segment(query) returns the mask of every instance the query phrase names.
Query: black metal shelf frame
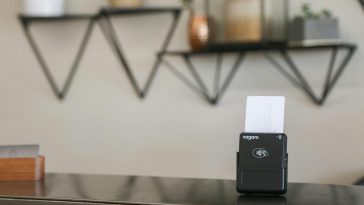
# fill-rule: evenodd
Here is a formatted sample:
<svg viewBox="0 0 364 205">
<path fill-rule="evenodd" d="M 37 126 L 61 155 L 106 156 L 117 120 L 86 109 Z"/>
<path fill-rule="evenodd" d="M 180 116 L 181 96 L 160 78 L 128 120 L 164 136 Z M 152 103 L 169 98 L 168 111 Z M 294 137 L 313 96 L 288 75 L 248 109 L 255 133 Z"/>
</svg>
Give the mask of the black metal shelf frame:
<svg viewBox="0 0 364 205">
<path fill-rule="evenodd" d="M 66 96 L 74 79 L 76 73 L 78 69 L 80 62 L 90 38 L 97 16 L 91 15 L 71 15 L 56 17 L 37 17 L 21 15 L 20 14 L 19 19 L 26 37 L 46 77 L 54 93 L 59 100 L 63 100 Z M 30 25 L 34 22 L 47 22 L 51 21 L 55 22 L 64 21 L 69 21 L 71 20 L 84 20 L 88 21 L 88 24 L 75 57 L 72 63 L 71 68 L 68 74 L 65 82 L 61 89 L 59 88 L 56 83 L 47 63 L 34 38 L 30 30 Z"/>
<path fill-rule="evenodd" d="M 141 98 L 145 98 L 157 73 L 157 72 L 160 67 L 162 60 L 161 56 L 157 55 L 156 59 L 148 76 L 146 82 L 143 87 L 139 85 L 134 74 L 130 65 L 124 53 L 121 42 L 120 42 L 115 29 L 112 19 L 113 16 L 120 16 L 140 14 L 152 14 L 167 13 L 171 13 L 173 17 L 172 23 L 165 38 L 160 51 L 165 53 L 171 41 L 177 26 L 181 11 L 180 9 L 174 8 L 147 8 L 143 9 L 102 9 L 100 13 L 100 25 L 105 36 L 109 43 L 111 47 L 114 51 L 132 86 L 137 95 Z"/>
<path fill-rule="evenodd" d="M 364 0 L 359 0 L 359 2 L 363 8 L 364 10 Z"/>
<path fill-rule="evenodd" d="M 131 84 L 138 97 L 145 98 L 161 65 L 164 64 L 166 68 L 179 78 L 182 82 L 208 102 L 214 105 L 219 102 L 228 88 L 235 75 L 243 62 L 246 53 L 254 51 L 262 52 L 268 61 L 293 84 L 303 91 L 313 102 L 319 105 L 323 105 L 354 54 L 356 50 L 356 45 L 348 43 L 336 42 L 330 42 L 308 45 L 296 45 L 259 43 L 245 44 L 240 45 L 236 44 L 209 45 L 206 49 L 198 51 L 167 51 L 169 45 L 175 32 L 181 13 L 181 8 L 151 8 L 119 9 L 105 8 L 95 15 L 67 15 L 55 17 L 41 17 L 20 15 L 19 18 L 24 32 L 48 82 L 57 98 L 61 100 L 65 98 L 73 81 L 84 53 L 94 27 L 97 21 L 101 29 L 111 48 L 115 53 Z M 160 13 L 171 13 L 173 17 L 172 23 L 162 44 L 160 52 L 156 57 L 155 61 L 144 85 L 140 86 L 137 81 L 130 65 L 123 51 L 122 44 L 119 40 L 112 21 L 112 16 L 120 16 L 146 14 L 158 14 Z M 72 20 L 84 20 L 88 21 L 87 27 L 63 87 L 59 88 L 56 83 L 52 74 L 29 28 L 33 22 L 66 21 Z M 331 57 L 325 79 L 323 91 L 320 95 L 316 95 L 312 87 L 302 73 L 300 69 L 289 55 L 289 50 L 301 50 L 304 49 L 332 49 Z M 193 63 L 193 57 L 197 55 L 206 55 L 209 54 L 217 54 L 213 88 L 211 92 L 206 86 Z M 166 56 L 181 56 L 193 78 L 193 82 L 182 73 L 171 63 L 167 60 Z M 224 53 L 231 52 L 238 54 L 238 55 L 225 79 L 221 79 L 221 73 Z M 335 69 L 336 61 L 339 50 L 346 50 L 347 52 L 337 69 Z M 283 60 L 282 64 L 270 54 L 271 51 L 277 51 Z"/>
<path fill-rule="evenodd" d="M 300 88 L 312 101 L 318 105 L 323 105 L 340 77 L 347 66 L 349 62 L 356 50 L 356 46 L 350 45 L 343 45 L 339 46 L 332 46 L 332 53 L 330 59 L 329 64 L 323 86 L 322 92 L 319 96 L 314 92 L 312 87 L 307 80 L 289 54 L 287 50 L 280 50 L 279 52 L 289 70 L 293 73 L 293 75 L 285 70 L 283 65 L 278 63 L 269 53 L 264 53 L 267 58 L 287 79 L 292 83 Z M 339 65 L 337 69 L 335 69 L 337 54 L 339 49 L 343 49 L 347 51 L 342 61 Z"/>
<path fill-rule="evenodd" d="M 111 18 L 116 15 L 120 16 L 140 14 L 172 13 L 173 17 L 173 21 L 161 48 L 161 51 L 165 52 L 170 44 L 173 35 L 176 29 L 181 12 L 181 8 L 169 8 L 164 7 L 162 8 L 143 8 L 119 9 L 107 8 L 101 9 L 99 13 L 95 15 L 67 15 L 50 17 L 34 16 L 20 15 L 19 19 L 26 37 L 42 69 L 53 92 L 59 100 L 63 100 L 66 96 L 74 79 L 76 73 L 96 22 L 98 22 L 105 37 L 110 45 L 110 46 L 117 56 L 122 66 L 125 71 L 130 82 L 135 91 L 140 98 L 144 98 L 148 92 L 160 66 L 162 61 L 161 57 L 158 55 L 147 78 L 147 80 L 143 88 L 138 84 L 131 67 L 123 51 L 121 42 L 119 40 L 112 22 Z M 72 65 L 62 89 L 58 87 L 42 53 L 39 48 L 30 30 L 30 25 L 34 22 L 47 22 L 51 21 L 55 22 L 64 21 L 70 21 L 73 20 L 87 20 L 88 24 L 77 53 L 73 61 Z"/>
<path fill-rule="evenodd" d="M 195 83 L 190 80 L 171 63 L 167 59 L 163 58 L 163 63 L 169 71 L 170 71 L 175 75 L 185 84 L 199 95 L 209 102 L 209 103 L 214 105 L 217 104 L 222 97 L 229 86 L 238 69 L 244 60 L 245 54 L 244 52 L 239 52 L 237 57 L 226 78 L 221 85 L 221 73 L 223 61 L 223 53 L 216 53 L 216 64 L 214 76 L 213 89 L 212 94 L 209 90 L 206 85 L 203 81 L 192 61 L 193 53 L 185 53 L 181 55 L 188 69 L 196 83 Z"/>
<path fill-rule="evenodd" d="M 163 60 L 163 64 L 186 85 L 209 103 L 215 105 L 219 102 L 230 84 L 243 61 L 245 54 L 252 51 L 258 51 L 262 52 L 267 60 L 285 77 L 294 85 L 301 89 L 316 105 L 323 105 L 357 49 L 354 44 L 334 43 L 331 44 L 308 46 L 268 46 L 260 45 L 250 46 L 246 49 L 237 47 L 231 50 L 227 49 L 222 51 L 215 50 L 205 50 L 194 52 L 172 52 L 162 53 L 159 55 L 174 56 L 179 56 L 183 58 L 186 66 L 193 78 L 194 82 L 187 77 L 165 58 Z M 297 50 L 300 49 L 332 49 L 332 52 L 321 95 L 317 96 L 301 71 L 289 54 L 289 50 Z M 192 56 L 199 55 L 205 55 L 208 54 L 216 54 L 217 56 L 216 66 L 215 70 L 213 94 L 208 90 L 206 85 L 197 71 L 191 60 Z M 221 87 L 220 88 L 222 62 L 223 54 L 227 52 L 233 52 L 238 54 L 238 56 Z M 346 54 L 336 70 L 335 66 L 338 52 L 340 49 L 347 50 Z M 282 64 L 270 54 L 271 51 L 277 51 L 283 60 Z"/>
</svg>

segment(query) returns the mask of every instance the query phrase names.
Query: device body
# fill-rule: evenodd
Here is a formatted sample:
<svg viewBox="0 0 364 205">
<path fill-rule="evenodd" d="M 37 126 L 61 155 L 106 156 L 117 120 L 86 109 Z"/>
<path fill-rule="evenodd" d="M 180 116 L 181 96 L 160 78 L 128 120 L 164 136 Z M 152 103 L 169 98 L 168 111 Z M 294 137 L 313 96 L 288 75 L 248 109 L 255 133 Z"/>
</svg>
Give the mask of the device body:
<svg viewBox="0 0 364 205">
<path fill-rule="evenodd" d="M 287 136 L 283 133 L 241 133 L 239 141 L 239 151 L 237 154 L 237 179 L 236 177 L 237 190 L 239 193 L 254 194 L 285 194 L 287 191 L 288 162 L 287 143 Z"/>
</svg>

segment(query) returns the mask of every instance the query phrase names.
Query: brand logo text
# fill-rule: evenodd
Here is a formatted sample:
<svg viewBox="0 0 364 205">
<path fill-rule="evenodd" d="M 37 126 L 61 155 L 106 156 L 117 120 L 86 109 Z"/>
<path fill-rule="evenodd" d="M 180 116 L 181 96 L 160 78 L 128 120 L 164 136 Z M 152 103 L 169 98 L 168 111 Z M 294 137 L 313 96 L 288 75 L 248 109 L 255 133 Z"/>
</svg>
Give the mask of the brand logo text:
<svg viewBox="0 0 364 205">
<path fill-rule="evenodd" d="M 259 136 L 243 136 L 243 139 L 248 140 L 258 140 L 259 138 Z"/>
</svg>

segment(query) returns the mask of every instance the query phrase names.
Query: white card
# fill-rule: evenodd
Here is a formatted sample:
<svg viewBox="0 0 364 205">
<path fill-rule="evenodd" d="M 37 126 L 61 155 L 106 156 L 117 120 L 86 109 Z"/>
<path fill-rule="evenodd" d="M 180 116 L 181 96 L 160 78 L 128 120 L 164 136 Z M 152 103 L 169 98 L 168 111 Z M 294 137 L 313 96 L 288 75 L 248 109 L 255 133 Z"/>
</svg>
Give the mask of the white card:
<svg viewBox="0 0 364 205">
<path fill-rule="evenodd" d="M 245 128 L 245 132 L 256 133 L 284 133 L 284 115 L 285 101 L 285 97 L 279 96 L 250 96 L 247 98 L 246 109 Z"/>
<path fill-rule="evenodd" d="M 0 158 L 34 158 L 39 156 L 39 145 L 9 145 L 5 146 L 0 146 Z"/>
</svg>

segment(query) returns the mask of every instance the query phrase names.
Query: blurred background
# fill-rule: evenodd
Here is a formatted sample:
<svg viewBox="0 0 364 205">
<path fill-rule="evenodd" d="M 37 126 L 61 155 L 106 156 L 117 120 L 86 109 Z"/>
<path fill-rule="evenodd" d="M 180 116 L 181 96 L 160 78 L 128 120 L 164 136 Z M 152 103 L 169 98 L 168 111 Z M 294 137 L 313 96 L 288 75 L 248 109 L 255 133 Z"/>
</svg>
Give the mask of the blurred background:
<svg viewBox="0 0 364 205">
<path fill-rule="evenodd" d="M 41 154 L 47 157 L 46 172 L 84 173 L 188 177 L 233 179 L 235 175 L 235 153 L 238 149 L 238 135 L 243 131 L 246 97 L 250 95 L 282 95 L 286 97 L 286 132 L 289 138 L 289 182 L 302 182 L 351 184 L 364 174 L 363 150 L 364 134 L 364 69 L 364 25 L 364 11 L 357 0 L 289 0 L 290 19 L 301 13 L 302 3 L 308 3 L 315 9 L 328 9 L 340 22 L 340 40 L 356 43 L 358 50 L 324 106 L 317 106 L 303 93 L 291 84 L 258 52 L 249 53 L 220 103 L 214 107 L 206 103 L 162 65 L 146 99 L 139 99 L 135 94 L 125 74 L 98 25 L 94 29 L 67 98 L 61 101 L 55 98 L 23 32 L 18 17 L 24 10 L 23 0 L 6 0 L 0 2 L 0 144 L 41 144 Z M 114 24 L 126 55 L 139 82 L 144 82 L 172 21 L 171 14 L 136 15 L 113 19 Z M 85 21 L 33 23 L 31 30 L 53 74 L 58 85 L 63 85 L 87 24 Z M 292 51 L 292 56 L 315 89 L 321 88 L 329 60 L 330 51 Z M 188 34 L 189 9 L 183 9 L 181 18 L 168 50 L 190 50 Z M 101 7 L 108 6 L 108 2 L 101 0 L 67 0 L 65 4 L 65 13 L 96 14 Z M 206 55 L 194 59 L 202 78 L 212 84 L 215 55 Z M 144 0 L 142 7 L 181 7 L 181 2 L 177 0 Z M 223 73 L 233 62 L 236 54 L 225 54 Z M 179 58 L 170 58 L 174 64 L 183 70 L 185 65 Z"/>
</svg>

